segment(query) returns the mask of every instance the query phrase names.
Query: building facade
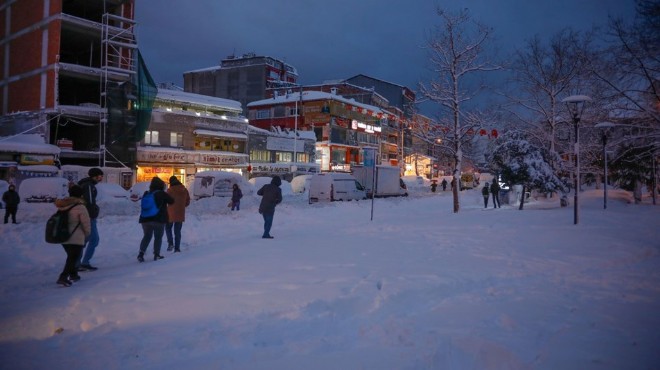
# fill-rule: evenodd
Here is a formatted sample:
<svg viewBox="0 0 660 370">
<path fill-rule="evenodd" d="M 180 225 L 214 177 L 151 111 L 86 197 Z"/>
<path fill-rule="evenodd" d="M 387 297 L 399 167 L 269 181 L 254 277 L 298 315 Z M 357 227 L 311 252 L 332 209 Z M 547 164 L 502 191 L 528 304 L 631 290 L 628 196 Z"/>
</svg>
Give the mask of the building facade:
<svg viewBox="0 0 660 370">
<path fill-rule="evenodd" d="M 249 126 L 249 148 L 250 164 L 248 168 L 250 178 L 259 177 L 265 177 L 277 175 L 288 181 L 299 175 L 311 175 L 319 172 L 319 167 L 315 160 L 315 146 L 316 140 L 313 131 L 298 131 L 283 129 L 276 126 L 268 130 Z M 294 162 L 293 158 L 297 158 Z"/>
<path fill-rule="evenodd" d="M 172 176 L 177 176 L 184 185 L 191 181 L 195 173 L 200 171 L 219 170 L 235 172 L 247 177 L 248 161 L 248 126 L 247 119 L 241 115 L 242 109 L 239 102 L 169 89 L 159 89 L 154 104 L 150 123 L 144 138 L 137 146 L 137 181 L 149 181 L 155 176 L 167 181 Z"/>
<path fill-rule="evenodd" d="M 256 56 L 253 52 L 239 56 L 230 56 L 220 62 L 219 66 L 184 72 L 184 90 L 188 92 L 239 101 L 245 109 L 250 102 L 269 98 L 272 94 L 269 89 L 286 86 L 295 86 L 298 78 L 297 70 L 293 66 L 275 58 L 266 56 Z M 247 108 L 242 114 L 247 115 Z"/>
<path fill-rule="evenodd" d="M 94 166 L 131 166 L 135 160 L 135 120 L 129 109 L 125 109 L 119 121 L 107 113 L 114 97 L 121 97 L 122 103 L 133 94 L 133 82 L 136 72 L 137 44 L 134 33 L 134 0 L 39 0 L 25 1 L 9 0 L 0 5 L 0 29 L 4 30 L 0 43 L 0 61 L 2 65 L 0 83 L 0 136 L 8 137 L 24 132 L 41 135 L 45 143 L 61 147 L 57 160 L 59 164 Z"/>
<path fill-rule="evenodd" d="M 365 147 L 377 150 L 383 146 L 382 136 L 383 126 L 387 126 L 396 116 L 377 107 L 360 103 L 341 96 L 333 92 L 329 93 L 318 91 L 304 91 L 279 94 L 269 99 L 248 103 L 248 117 L 252 126 L 268 130 L 278 127 L 295 132 L 312 131 L 316 139 L 316 151 L 315 160 L 321 172 L 334 171 L 350 172 L 353 165 L 363 164 Z M 381 164 L 393 164 L 391 158 L 381 154 Z M 295 161 L 300 162 L 300 157 Z"/>
</svg>

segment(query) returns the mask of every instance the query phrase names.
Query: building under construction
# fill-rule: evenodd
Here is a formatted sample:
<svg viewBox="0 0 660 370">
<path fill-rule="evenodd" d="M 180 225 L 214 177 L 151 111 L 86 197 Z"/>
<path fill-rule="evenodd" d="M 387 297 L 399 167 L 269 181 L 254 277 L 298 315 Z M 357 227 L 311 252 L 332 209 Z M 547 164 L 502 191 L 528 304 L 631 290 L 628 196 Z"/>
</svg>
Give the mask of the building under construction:
<svg viewBox="0 0 660 370">
<path fill-rule="evenodd" d="M 0 29 L 3 33 L 0 39 L 0 111 L 0 137 L 9 137 L 22 133 L 41 134 L 44 138 L 44 143 L 58 146 L 61 150 L 59 157 L 54 159 L 55 164 L 134 168 L 136 156 L 135 145 L 148 125 L 149 97 L 155 96 L 156 88 L 147 73 L 143 73 L 134 31 L 134 0 L 6 0 L 0 7 Z M 2 163 L 14 162 L 22 166 L 20 153 L 0 153 Z"/>
</svg>

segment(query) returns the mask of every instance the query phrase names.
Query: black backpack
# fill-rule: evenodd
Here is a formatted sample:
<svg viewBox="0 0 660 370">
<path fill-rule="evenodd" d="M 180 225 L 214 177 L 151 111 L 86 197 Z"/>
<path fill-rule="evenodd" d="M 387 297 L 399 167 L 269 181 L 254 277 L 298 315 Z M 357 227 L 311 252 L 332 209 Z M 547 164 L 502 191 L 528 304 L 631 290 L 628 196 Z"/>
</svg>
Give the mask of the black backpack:
<svg viewBox="0 0 660 370">
<path fill-rule="evenodd" d="M 46 224 L 45 233 L 45 240 L 47 243 L 60 244 L 66 242 L 80 225 L 80 221 L 70 233 L 68 229 L 68 219 L 69 211 L 79 204 L 76 204 L 65 210 L 59 210 L 51 216 L 49 218 Z"/>
</svg>

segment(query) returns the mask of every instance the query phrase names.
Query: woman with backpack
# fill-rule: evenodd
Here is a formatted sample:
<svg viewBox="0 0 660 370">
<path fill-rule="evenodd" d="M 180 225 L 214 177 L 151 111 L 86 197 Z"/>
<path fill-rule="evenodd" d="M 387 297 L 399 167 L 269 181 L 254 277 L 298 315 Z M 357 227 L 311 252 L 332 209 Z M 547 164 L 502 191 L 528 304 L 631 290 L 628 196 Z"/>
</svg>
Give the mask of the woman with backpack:
<svg viewBox="0 0 660 370">
<path fill-rule="evenodd" d="M 137 258 L 138 262 L 144 262 L 144 254 L 151 241 L 152 237 L 154 238 L 154 244 L 153 248 L 154 256 L 154 261 L 164 258 L 160 253 L 165 227 L 168 221 L 168 213 L 166 204 L 174 204 L 174 198 L 165 192 L 165 182 L 157 177 L 153 177 L 148 191 L 144 193 L 141 204 L 141 211 L 139 221 L 143 230 L 143 237 L 141 241 Z"/>
<path fill-rule="evenodd" d="M 86 238 L 91 234 L 91 222 L 83 197 L 84 191 L 82 187 L 78 185 L 73 185 L 69 187 L 69 197 L 55 200 L 55 205 L 59 211 L 67 211 L 68 221 L 68 229 L 70 233 L 69 239 L 62 243 L 62 245 L 67 255 L 66 261 L 63 269 L 56 283 L 68 287 L 74 282 L 81 280 L 76 266 L 84 247 Z"/>
</svg>

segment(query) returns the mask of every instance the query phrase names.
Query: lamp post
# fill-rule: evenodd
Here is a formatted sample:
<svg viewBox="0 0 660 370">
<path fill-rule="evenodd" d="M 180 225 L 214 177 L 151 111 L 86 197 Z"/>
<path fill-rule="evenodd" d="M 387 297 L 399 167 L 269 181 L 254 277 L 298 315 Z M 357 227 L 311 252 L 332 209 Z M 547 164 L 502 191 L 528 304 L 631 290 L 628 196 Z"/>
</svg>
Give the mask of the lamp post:
<svg viewBox="0 0 660 370">
<path fill-rule="evenodd" d="M 607 154 L 606 147 L 608 138 L 607 133 L 608 129 L 614 127 L 615 124 L 608 122 L 603 122 L 595 125 L 594 127 L 597 128 L 602 129 L 603 158 L 604 162 L 604 179 L 603 183 L 604 193 L 604 209 L 607 209 L 607 189 L 608 181 Z"/>
<path fill-rule="evenodd" d="M 579 132 L 578 128 L 581 117 L 584 110 L 585 104 L 587 101 L 591 101 L 591 98 L 585 95 L 572 95 L 562 100 L 566 105 L 568 110 L 571 115 L 574 125 L 574 158 L 575 164 L 574 193 L 574 224 L 577 225 L 579 220 L 579 204 L 578 206 L 579 194 L 580 168 L 579 155 Z"/>
</svg>

